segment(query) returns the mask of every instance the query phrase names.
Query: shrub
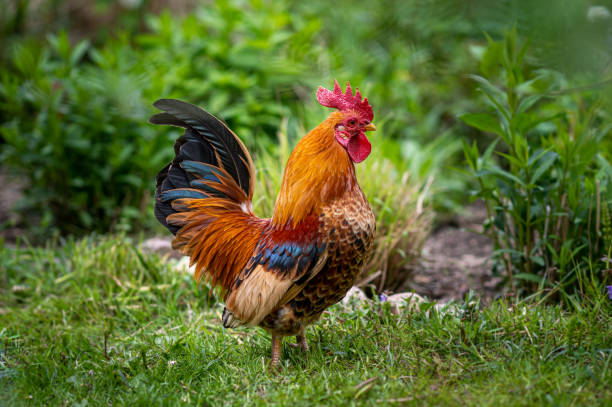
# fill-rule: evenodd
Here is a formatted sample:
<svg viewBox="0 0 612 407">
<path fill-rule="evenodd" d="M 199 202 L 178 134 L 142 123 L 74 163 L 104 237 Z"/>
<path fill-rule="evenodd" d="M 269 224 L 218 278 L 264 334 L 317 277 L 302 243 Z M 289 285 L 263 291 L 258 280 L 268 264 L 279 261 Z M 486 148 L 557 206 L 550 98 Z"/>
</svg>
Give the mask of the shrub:
<svg viewBox="0 0 612 407">
<path fill-rule="evenodd" d="M 151 127 L 141 126 L 148 116 L 141 100 L 145 79 L 134 67 L 134 55 L 128 47 L 119 44 L 114 53 L 89 52 L 95 62 L 91 64 L 80 63 L 90 49 L 86 41 L 71 48 L 66 33 L 49 38 L 49 48 L 43 48 L 33 44 L 22 44 L 14 49 L 12 71 L 4 72 L 0 79 L 1 126 L 0 133 L 5 143 L 0 152 L 3 163 L 25 175 L 28 185 L 20 208 L 26 211 L 25 220 L 34 227 L 32 231 L 42 233 L 54 228 L 63 233 L 77 233 L 86 230 L 107 230 L 118 223 L 138 219 L 141 211 L 147 208 L 153 175 L 171 156 L 165 147 L 170 141 Z"/>
<path fill-rule="evenodd" d="M 542 287 L 550 288 L 559 283 L 562 290 L 571 291 L 579 282 L 579 270 L 590 267 L 601 269 L 601 257 L 610 251 L 610 241 L 605 237 L 600 220 L 612 201 L 612 170 L 601 149 L 601 143 L 610 132 L 612 124 L 596 98 L 584 92 L 567 93 L 559 90 L 561 74 L 540 70 L 531 72 L 525 61 L 527 45 L 519 46 L 515 30 L 507 34 L 503 42 L 491 41 L 484 57 L 487 66 L 500 65 L 503 85 L 498 86 L 481 76 L 471 76 L 479 85 L 491 112 L 466 114 L 460 117 L 466 123 L 483 131 L 495 134 L 498 138 L 481 154 L 475 144 L 464 144 L 465 157 L 478 186 L 473 195 L 485 201 L 488 214 L 485 230 L 495 241 L 496 268 L 505 271 L 511 289 L 532 291 Z"/>
<path fill-rule="evenodd" d="M 315 86 L 317 67 L 312 62 L 320 51 L 314 38 L 320 23 L 317 19 L 302 21 L 299 16 L 291 16 L 285 3 L 280 1 L 264 2 L 232 1 L 219 1 L 212 7 L 200 7 L 183 19 L 176 18 L 165 12 L 158 16 L 151 16 L 148 21 L 151 32 L 138 35 L 135 40 L 143 63 L 143 68 L 152 85 L 147 94 L 152 100 L 161 97 L 177 97 L 200 105 L 221 118 L 239 135 L 249 148 L 266 149 L 271 143 L 283 117 L 291 116 L 303 102 L 297 93 L 306 94 L 306 101 L 314 102 L 311 91 Z M 303 89 L 306 83 L 308 90 Z"/>
<path fill-rule="evenodd" d="M 399 166 L 404 159 L 416 164 L 411 154 L 417 151 L 432 153 L 430 159 L 420 161 L 412 174 L 423 180 L 448 162 L 441 157 L 453 159 L 456 150 L 430 145 L 432 137 L 448 130 L 457 105 L 469 99 L 452 96 L 465 91 L 465 86 L 450 79 L 441 82 L 432 67 L 447 49 L 462 57 L 447 56 L 441 64 L 458 60 L 450 70 L 457 72 L 472 59 L 460 48 L 436 41 L 436 49 L 429 54 L 427 43 L 435 34 L 419 31 L 430 25 L 419 23 L 418 30 L 405 18 L 411 12 L 404 10 L 395 27 L 403 35 L 387 38 L 388 7 L 376 7 L 374 14 L 362 6 L 326 13 L 327 3 L 266 2 L 238 0 L 215 2 L 215 6 L 197 7 L 187 16 L 179 19 L 166 12 L 144 19 L 148 31 L 138 33 L 132 23 L 130 35 L 95 36 L 103 44 L 94 48 L 84 41 L 71 46 L 66 33 L 48 37 L 48 41 L 21 38 L 15 28 L 9 44 L 0 51 L 5 68 L 0 77 L 0 156 L 9 170 L 23 176 L 29 184 L 19 208 L 33 230 L 43 236 L 55 229 L 64 234 L 117 228 L 138 230 L 150 226 L 153 177 L 172 155 L 172 143 L 178 132 L 154 128 L 146 123 L 153 101 L 161 97 L 180 98 L 204 107 L 221 118 L 243 139 L 254 154 L 269 149 L 284 117 L 305 123 L 305 129 L 316 125 L 322 117 L 311 92 L 320 84 L 331 86 L 335 77 L 360 86 L 376 108 L 377 124 L 387 122 L 386 136 L 398 140 L 402 149 L 393 150 L 392 165 Z M 434 195 L 439 206 L 450 207 L 454 202 L 441 192 Z M 459 189 L 455 183 L 442 184 L 437 190 Z M 416 31 L 420 32 L 417 45 L 407 45 Z M 352 24 L 367 19 L 368 24 Z M 434 154 L 445 149 L 445 155 Z"/>
</svg>

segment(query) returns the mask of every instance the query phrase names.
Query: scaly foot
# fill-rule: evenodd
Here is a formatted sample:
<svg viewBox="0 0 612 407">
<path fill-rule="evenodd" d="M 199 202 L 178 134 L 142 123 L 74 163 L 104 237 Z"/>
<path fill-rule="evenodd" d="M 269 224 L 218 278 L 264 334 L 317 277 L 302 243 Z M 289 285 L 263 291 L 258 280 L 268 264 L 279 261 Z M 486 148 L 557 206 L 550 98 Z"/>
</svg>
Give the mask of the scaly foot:
<svg viewBox="0 0 612 407">
<path fill-rule="evenodd" d="M 281 355 L 282 345 L 282 337 L 274 335 L 272 337 L 272 347 L 270 364 L 270 368 L 275 369 L 277 369 L 279 365 Z"/>
</svg>

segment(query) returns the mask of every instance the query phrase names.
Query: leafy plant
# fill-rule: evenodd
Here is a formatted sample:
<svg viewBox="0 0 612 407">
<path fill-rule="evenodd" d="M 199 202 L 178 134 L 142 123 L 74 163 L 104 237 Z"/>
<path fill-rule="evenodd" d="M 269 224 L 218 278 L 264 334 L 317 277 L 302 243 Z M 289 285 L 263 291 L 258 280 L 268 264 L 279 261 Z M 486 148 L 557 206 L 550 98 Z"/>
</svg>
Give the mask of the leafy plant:
<svg viewBox="0 0 612 407">
<path fill-rule="evenodd" d="M 162 97 L 176 97 L 201 105 L 221 118 L 243 139 L 249 148 L 264 150 L 269 147 L 283 118 L 291 115 L 303 101 L 298 96 L 304 84 L 308 84 L 308 101 L 312 102 L 311 91 L 316 86 L 312 80 L 317 70 L 311 61 L 319 50 L 314 37 L 320 23 L 315 19 L 309 22 L 302 21 L 299 16 L 292 17 L 288 12 L 287 5 L 280 1 L 264 2 L 238 0 L 216 2 L 214 7 L 201 7 L 185 18 L 179 19 L 165 12 L 158 16 L 150 16 L 148 22 L 151 32 L 138 35 L 135 40 L 142 58 L 147 61 L 143 68 L 151 83 L 151 87 L 147 93 L 152 99 Z"/>
<path fill-rule="evenodd" d="M 24 37 L 14 35 L 2 53 L 7 68 L 0 77 L 0 154 L 8 170 L 26 179 L 29 185 L 18 209 L 33 231 L 42 237 L 56 230 L 63 234 L 105 231 L 115 228 L 137 230 L 151 226 L 151 191 L 155 174 L 171 156 L 173 140 L 179 132 L 152 128 L 146 122 L 151 103 L 159 97 L 179 98 L 200 105 L 227 122 L 254 154 L 270 149 L 284 117 L 304 123 L 304 128 L 311 128 L 323 118 L 311 92 L 319 85 L 331 86 L 333 79 L 350 80 L 368 94 L 376 110 L 377 124 L 386 123 L 385 136 L 399 141 L 402 148 L 388 151 L 394 167 L 410 160 L 412 175 L 423 180 L 456 160 L 457 142 L 450 142 L 448 119 L 458 104 L 470 99 L 452 96 L 468 88 L 449 80 L 441 84 L 430 68 L 435 63 L 424 41 L 436 34 L 422 32 L 418 46 L 406 46 L 406 40 L 400 36 L 383 41 L 384 29 L 390 11 L 380 6 L 369 16 L 363 8 L 351 7 L 344 13 L 323 13 L 323 3 L 302 4 L 281 1 L 229 0 L 197 8 L 183 18 L 165 12 L 142 20 L 148 31 L 139 33 L 131 23 L 129 34 L 118 32 L 111 36 L 92 34 L 90 40 L 103 45 L 93 46 L 87 41 L 72 43 L 79 30 L 51 36 L 45 42 L 34 36 Z M 456 197 L 445 191 L 462 191 L 463 181 L 445 183 L 445 178 L 436 178 L 434 200 L 440 208 L 456 207 Z M 446 47 L 458 57 L 446 57 L 436 45 L 435 58 L 458 62 L 453 71 L 474 60 L 458 47 Z M 407 35 L 419 31 L 402 17 L 396 28 Z M 363 52 L 350 45 L 351 41 L 365 44 Z M 431 138 L 436 134 L 448 134 L 443 142 Z M 372 19 L 368 24 L 348 24 L 366 18 Z"/>
<path fill-rule="evenodd" d="M 0 133 L 5 143 L 0 152 L 3 162 L 27 177 L 27 193 L 20 206 L 27 214 L 24 219 L 42 233 L 54 228 L 63 233 L 76 233 L 86 230 L 107 230 L 115 225 L 139 219 L 141 211 L 147 208 L 153 175 L 171 157 L 165 147 L 169 141 L 154 129 L 140 125 L 147 119 L 147 111 L 143 108 L 142 93 L 145 78 L 134 69 L 133 54 L 125 44 L 118 44 L 113 55 L 92 51 L 85 40 L 72 48 L 65 32 L 57 36 L 49 36 L 49 48 L 42 48 L 32 44 L 22 44 L 14 49 L 11 71 L 3 73 L 0 79 L 0 103 L 2 108 Z M 89 55 L 94 61 L 93 65 L 80 63 Z"/>
<path fill-rule="evenodd" d="M 612 199 L 612 168 L 597 147 L 612 128 L 606 121 L 597 101 L 587 95 L 578 93 L 556 97 L 559 76 L 547 71 L 529 72 L 525 62 L 527 43 L 520 45 L 515 31 L 509 31 L 502 43 L 489 40 L 489 46 L 484 57 L 488 66 L 500 65 L 503 86 L 496 86 L 482 76 L 471 76 L 479 85 L 492 112 L 464 114 L 460 117 L 468 125 L 496 135 L 497 139 L 481 154 L 475 144 L 464 143 L 464 154 L 477 185 L 474 196 L 485 200 L 488 216 L 484 231 L 491 235 L 495 243 L 498 268 L 505 271 L 511 289 L 534 291 L 539 287 L 549 288 L 558 283 L 569 292 L 577 285 L 577 273 L 587 264 L 599 264 L 598 259 L 607 251 L 600 221 L 603 206 Z"/>
</svg>

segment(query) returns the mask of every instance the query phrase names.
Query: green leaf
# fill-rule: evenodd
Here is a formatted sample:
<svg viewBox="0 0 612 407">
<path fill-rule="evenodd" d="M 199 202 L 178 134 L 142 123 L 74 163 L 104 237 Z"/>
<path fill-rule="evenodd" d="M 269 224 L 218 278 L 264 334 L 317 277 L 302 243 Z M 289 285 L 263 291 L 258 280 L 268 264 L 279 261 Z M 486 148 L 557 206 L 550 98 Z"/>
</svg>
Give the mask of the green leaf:
<svg viewBox="0 0 612 407">
<path fill-rule="evenodd" d="M 78 43 L 74 48 L 70 56 L 70 64 L 73 66 L 77 64 L 81 59 L 90 46 L 89 41 L 85 40 L 83 40 Z"/>
<path fill-rule="evenodd" d="M 557 157 L 557 154 L 552 152 L 548 152 L 540 161 L 534 172 L 530 180 L 530 183 L 537 184 L 537 182 L 540 178 L 551 166 L 555 161 Z"/>
<path fill-rule="evenodd" d="M 481 76 L 469 74 L 467 77 L 474 80 L 480 84 L 480 88 L 487 94 L 494 96 L 503 100 L 505 96 L 504 92 L 492 84 L 485 78 Z"/>
<path fill-rule="evenodd" d="M 521 115 L 517 117 L 517 127 L 522 133 L 526 133 L 538 125 L 545 122 L 552 121 L 559 118 L 563 118 L 566 116 L 565 113 L 558 113 L 548 116 L 542 117 L 536 114 L 530 114 L 525 112 Z"/>
<path fill-rule="evenodd" d="M 482 58 L 480 62 L 480 70 L 485 76 L 490 77 L 494 77 L 498 75 L 499 71 L 499 61 L 502 51 L 502 44 L 494 42 L 488 36 L 489 45 L 483 54 Z"/>
<path fill-rule="evenodd" d="M 545 96 L 543 95 L 531 95 L 522 99 L 518 106 L 516 113 L 517 115 L 525 112 L 528 110 L 535 104 Z"/>
<path fill-rule="evenodd" d="M 528 281 L 540 284 L 544 281 L 543 277 L 535 274 L 529 273 L 519 273 L 513 276 L 516 279 Z"/>
<path fill-rule="evenodd" d="M 531 256 L 530 259 L 532 261 L 540 266 L 544 267 L 545 266 L 545 262 L 543 257 L 541 256 Z"/>
<path fill-rule="evenodd" d="M 491 156 L 495 148 L 500 140 L 500 138 L 498 138 L 492 142 L 487 148 L 480 159 L 479 162 L 480 165 L 484 165 L 489 162 Z"/>
<path fill-rule="evenodd" d="M 491 167 L 487 169 L 492 173 L 497 175 L 510 181 L 512 181 L 518 184 L 522 187 L 525 187 L 525 183 L 520 179 L 516 176 L 496 166 L 491 166 Z"/>
<path fill-rule="evenodd" d="M 517 255 L 515 256 L 523 257 L 523 253 L 519 251 L 512 249 L 498 249 L 493 252 L 493 255 L 496 256 L 507 253 Z"/>
<path fill-rule="evenodd" d="M 463 139 L 462 138 L 462 143 L 464 155 L 466 160 L 468 164 L 472 169 L 477 170 L 477 167 L 476 162 L 478 154 L 474 154 L 473 147 L 467 142 Z M 475 140 L 474 142 L 474 147 L 475 145 Z"/>
<path fill-rule="evenodd" d="M 460 117 L 458 118 L 468 125 L 469 125 L 482 131 L 493 133 L 501 136 L 503 133 L 501 128 L 499 122 L 496 117 L 490 114 L 486 113 L 469 113 L 458 116 Z"/>
<path fill-rule="evenodd" d="M 502 157 L 503 157 L 507 160 L 512 164 L 517 166 L 518 168 L 522 168 L 524 165 L 523 161 L 509 154 L 504 153 L 500 152 L 496 152 L 496 154 Z"/>
</svg>

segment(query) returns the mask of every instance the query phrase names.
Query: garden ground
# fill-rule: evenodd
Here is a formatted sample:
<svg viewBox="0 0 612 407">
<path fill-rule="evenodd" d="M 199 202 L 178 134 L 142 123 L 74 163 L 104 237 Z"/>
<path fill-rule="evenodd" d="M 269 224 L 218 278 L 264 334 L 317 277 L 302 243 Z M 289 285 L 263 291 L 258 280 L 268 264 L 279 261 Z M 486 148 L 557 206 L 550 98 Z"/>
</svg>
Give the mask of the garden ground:
<svg viewBox="0 0 612 407">
<path fill-rule="evenodd" d="M 397 316 L 391 313 L 388 305 L 377 300 L 333 306 L 306 334 L 312 348 L 308 354 L 285 345 L 280 371 L 268 370 L 270 337 L 260 329 L 224 330 L 220 324 L 221 305 L 206 287 L 196 285 L 189 274 L 177 271 L 172 260 L 141 252 L 129 239 L 108 237 L 64 241 L 62 245 L 15 250 L 0 246 L 1 309 L 0 404 L 9 405 L 94 405 L 111 404 L 144 405 L 422 405 L 609 405 L 612 396 L 611 302 L 601 292 L 585 290 L 589 295 L 565 306 L 544 304 L 538 296 L 527 300 L 501 299 L 483 307 L 475 297 L 441 307 L 429 302 L 420 303 L 418 310 L 404 308 Z"/>
</svg>

